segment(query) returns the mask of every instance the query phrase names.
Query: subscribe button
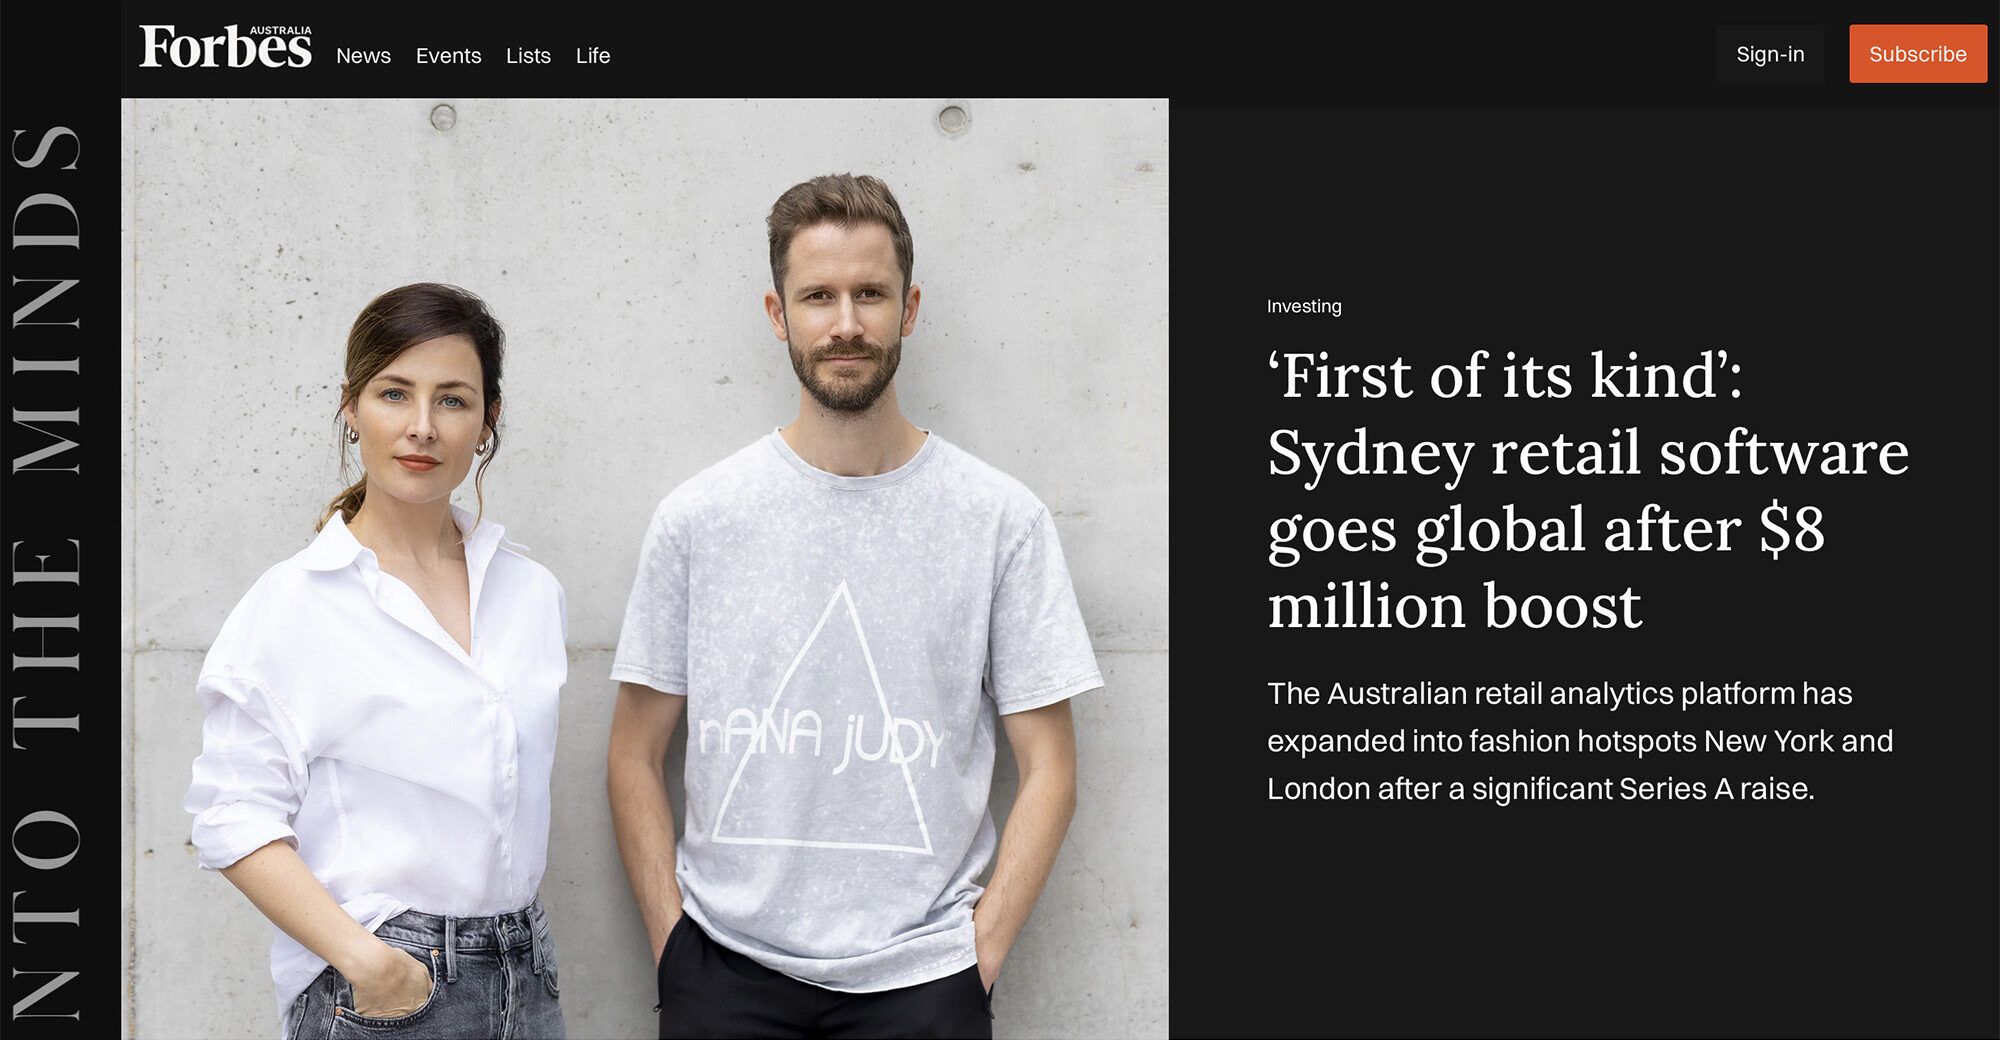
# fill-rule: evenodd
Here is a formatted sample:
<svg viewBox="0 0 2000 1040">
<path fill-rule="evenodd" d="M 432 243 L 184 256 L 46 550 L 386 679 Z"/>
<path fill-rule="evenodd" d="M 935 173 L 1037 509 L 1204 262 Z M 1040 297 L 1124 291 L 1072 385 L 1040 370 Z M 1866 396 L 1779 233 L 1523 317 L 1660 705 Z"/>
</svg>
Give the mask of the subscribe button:
<svg viewBox="0 0 2000 1040">
<path fill-rule="evenodd" d="M 1851 25 L 1849 41 L 1849 81 L 1855 83 L 1985 83 L 1988 78 L 1988 27 L 1984 25 Z"/>
</svg>

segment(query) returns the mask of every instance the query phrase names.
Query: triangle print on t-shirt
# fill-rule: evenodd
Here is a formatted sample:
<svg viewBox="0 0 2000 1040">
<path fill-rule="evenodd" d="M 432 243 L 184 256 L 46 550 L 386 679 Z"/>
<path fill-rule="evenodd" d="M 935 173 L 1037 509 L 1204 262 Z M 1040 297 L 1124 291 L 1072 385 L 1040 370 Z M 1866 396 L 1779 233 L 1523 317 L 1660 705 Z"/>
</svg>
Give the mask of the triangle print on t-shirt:
<svg viewBox="0 0 2000 1040">
<path fill-rule="evenodd" d="M 925 721 L 896 717 L 882 687 L 860 618 L 845 580 L 841 582 L 787 669 L 761 718 L 740 707 L 731 713 L 726 742 L 743 748 L 712 828 L 710 839 L 718 843 L 780 845 L 932 854 L 930 838 L 916 794 L 910 763 L 929 761 L 935 737 Z"/>
</svg>

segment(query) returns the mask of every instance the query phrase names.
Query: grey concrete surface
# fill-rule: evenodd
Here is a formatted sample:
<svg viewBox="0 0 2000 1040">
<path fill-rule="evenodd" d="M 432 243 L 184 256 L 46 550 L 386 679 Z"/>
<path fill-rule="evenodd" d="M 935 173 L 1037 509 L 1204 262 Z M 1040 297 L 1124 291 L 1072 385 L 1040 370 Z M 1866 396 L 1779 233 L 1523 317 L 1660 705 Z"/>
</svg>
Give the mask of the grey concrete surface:
<svg viewBox="0 0 2000 1040">
<path fill-rule="evenodd" d="M 566 585 L 571 649 L 555 787 L 556 821 L 542 894 L 553 922 L 572 1037 L 642 1037 L 653 1031 L 651 967 L 611 833 L 602 787 L 612 687 L 606 678 L 641 535 L 654 503 L 677 483 L 794 414 L 797 382 L 760 309 L 769 274 L 761 220 L 779 191 L 819 172 L 876 172 L 896 191 L 913 228 L 923 307 L 897 382 L 908 415 L 1022 480 L 1052 508 L 1108 686 L 1076 701 L 1082 774 L 1079 810 L 1051 881 L 997 988 L 997 1036 L 1161 1036 L 1167 1031 L 1167 110 L 1164 101 L 945 100 L 700 102 L 432 99 L 124 101 L 125 465 L 126 786 L 127 1034 L 140 1037 L 270 1037 L 277 1027 L 267 967 L 270 926 L 224 880 L 194 867 L 181 803 L 200 736 L 193 682 L 203 653 L 231 606 L 262 570 L 300 548 L 340 481 L 335 415 L 343 336 L 358 309 L 380 290 L 420 279 L 456 282 L 484 295 L 508 330 L 502 448 L 484 483 L 484 509 Z M 945 133 L 936 116 L 949 103 L 971 115 L 962 133 Z M 995 795 L 1003 811 L 1015 781 L 1003 748 Z M 429 118 L 435 105 L 451 104 L 457 124 L 439 132 Z"/>
</svg>

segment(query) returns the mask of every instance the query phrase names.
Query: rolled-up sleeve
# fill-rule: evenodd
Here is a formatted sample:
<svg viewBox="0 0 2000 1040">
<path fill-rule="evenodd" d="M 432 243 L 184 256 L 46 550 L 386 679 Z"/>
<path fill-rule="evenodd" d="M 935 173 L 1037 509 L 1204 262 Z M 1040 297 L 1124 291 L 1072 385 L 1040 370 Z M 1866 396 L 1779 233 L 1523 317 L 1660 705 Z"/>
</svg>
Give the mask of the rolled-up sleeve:
<svg viewBox="0 0 2000 1040">
<path fill-rule="evenodd" d="M 281 839 L 297 847 L 292 824 L 306 792 L 307 762 L 297 730 L 283 708 L 257 684 L 227 676 L 203 675 L 196 690 L 207 712 L 203 728 L 203 749 L 192 765 L 193 778 L 183 807 L 195 816 L 191 836 L 201 868 L 215 870 L 228 867 L 262 846 Z"/>
</svg>

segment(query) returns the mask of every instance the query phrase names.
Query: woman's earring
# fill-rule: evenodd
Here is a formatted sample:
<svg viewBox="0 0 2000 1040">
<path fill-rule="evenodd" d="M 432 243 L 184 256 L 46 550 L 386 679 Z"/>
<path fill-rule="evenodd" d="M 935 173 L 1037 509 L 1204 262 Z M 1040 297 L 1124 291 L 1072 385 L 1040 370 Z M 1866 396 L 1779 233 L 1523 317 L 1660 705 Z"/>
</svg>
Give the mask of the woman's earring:
<svg viewBox="0 0 2000 1040">
<path fill-rule="evenodd" d="M 475 455 L 483 456 L 487 453 L 489 446 L 485 441 L 475 447 Z"/>
<path fill-rule="evenodd" d="M 346 440 L 348 444 L 356 444 L 360 440 L 360 436 L 357 430 L 351 427 L 347 427 Z"/>
</svg>

